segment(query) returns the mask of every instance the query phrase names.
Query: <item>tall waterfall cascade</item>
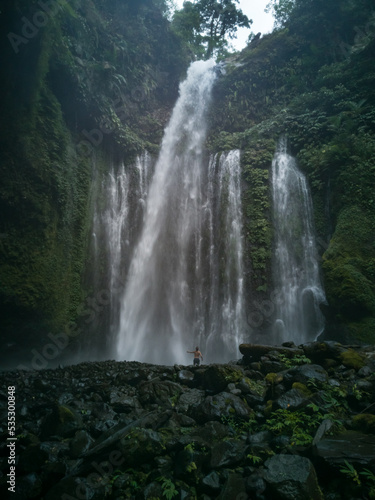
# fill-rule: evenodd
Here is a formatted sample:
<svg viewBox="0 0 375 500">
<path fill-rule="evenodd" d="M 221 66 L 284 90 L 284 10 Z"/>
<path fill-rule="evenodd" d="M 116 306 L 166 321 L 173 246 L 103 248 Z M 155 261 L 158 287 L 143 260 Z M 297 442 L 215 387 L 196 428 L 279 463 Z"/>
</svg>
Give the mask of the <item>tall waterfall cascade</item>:
<svg viewBox="0 0 375 500">
<path fill-rule="evenodd" d="M 238 345 L 244 332 L 243 311 L 243 279 L 242 260 L 243 256 L 240 163 L 240 153 L 236 150 L 209 158 L 203 147 L 206 136 L 206 118 L 215 77 L 214 61 L 198 61 L 190 66 L 186 80 L 180 85 L 180 94 L 165 132 L 160 152 L 149 187 L 142 194 L 143 202 L 142 229 L 136 243 L 129 253 L 132 257 L 128 267 L 126 285 L 121 301 L 116 342 L 118 359 L 167 364 L 189 364 L 192 356 L 185 352 L 198 345 L 207 362 L 222 362 L 238 357 Z M 126 202 L 121 209 L 115 193 L 122 190 L 120 177 L 126 174 L 119 170 L 113 197 L 119 213 L 108 211 L 108 219 L 114 251 L 113 265 L 117 272 L 121 258 L 115 256 L 128 231 Z"/>
<path fill-rule="evenodd" d="M 305 176 L 299 171 L 295 159 L 287 153 L 287 143 L 285 137 L 280 142 L 272 164 L 272 184 L 275 236 L 275 252 L 273 266 L 273 275 L 279 298 L 276 307 L 276 318 L 273 328 L 272 337 L 275 344 L 292 340 L 296 345 L 314 340 L 324 329 L 324 319 L 319 306 L 326 301 L 324 292 L 319 273 L 319 263 L 314 232 L 312 202 L 308 185 Z"/>
<path fill-rule="evenodd" d="M 94 213 L 92 241 L 93 251 L 93 274 L 95 278 L 94 286 L 96 290 L 97 312 L 101 312 L 105 307 L 107 320 L 106 324 L 95 325 L 108 332 L 105 336 L 107 351 L 111 351 L 111 348 L 115 342 L 119 324 L 120 303 L 130 263 L 130 255 L 141 229 L 145 213 L 145 207 L 152 165 L 151 156 L 146 152 L 138 157 L 131 171 L 121 162 L 118 166 L 112 162 L 108 173 L 104 174 L 101 179 Z"/>
</svg>

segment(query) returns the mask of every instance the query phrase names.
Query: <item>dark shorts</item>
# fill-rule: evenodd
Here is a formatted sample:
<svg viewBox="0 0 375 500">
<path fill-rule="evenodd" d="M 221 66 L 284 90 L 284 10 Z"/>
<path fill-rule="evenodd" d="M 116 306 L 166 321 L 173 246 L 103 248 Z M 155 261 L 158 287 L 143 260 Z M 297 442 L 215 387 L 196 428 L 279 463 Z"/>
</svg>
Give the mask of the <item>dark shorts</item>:
<svg viewBox="0 0 375 500">
<path fill-rule="evenodd" d="M 200 364 L 200 359 L 198 358 L 194 358 L 193 363 L 194 366 L 199 366 Z"/>
</svg>

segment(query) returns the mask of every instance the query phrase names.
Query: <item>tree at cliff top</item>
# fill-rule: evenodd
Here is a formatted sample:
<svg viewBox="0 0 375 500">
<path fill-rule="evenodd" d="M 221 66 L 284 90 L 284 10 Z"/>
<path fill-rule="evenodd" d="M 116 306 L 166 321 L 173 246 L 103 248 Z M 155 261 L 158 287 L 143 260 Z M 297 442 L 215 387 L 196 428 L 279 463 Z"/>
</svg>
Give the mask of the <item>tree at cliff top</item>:
<svg viewBox="0 0 375 500">
<path fill-rule="evenodd" d="M 188 1 L 184 2 L 183 9 L 176 11 L 173 20 L 173 26 L 175 30 L 187 43 L 194 54 L 199 58 L 203 57 L 208 59 L 214 55 L 220 55 L 225 54 L 228 44 L 228 38 L 232 39 L 236 37 L 238 27 L 245 27 L 249 28 L 252 21 L 235 5 L 239 0 L 200 0 L 194 3 Z"/>
</svg>

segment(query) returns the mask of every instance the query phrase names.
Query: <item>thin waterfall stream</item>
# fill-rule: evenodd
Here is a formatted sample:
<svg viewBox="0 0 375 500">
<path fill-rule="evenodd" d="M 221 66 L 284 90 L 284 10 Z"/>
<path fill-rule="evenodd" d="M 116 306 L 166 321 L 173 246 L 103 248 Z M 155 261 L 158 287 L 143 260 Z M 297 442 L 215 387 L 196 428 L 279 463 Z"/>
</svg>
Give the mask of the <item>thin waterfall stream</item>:
<svg viewBox="0 0 375 500">
<path fill-rule="evenodd" d="M 273 327 L 272 341 L 276 344 L 292 340 L 296 345 L 315 340 L 324 328 L 324 318 L 319 306 L 326 301 L 319 271 L 319 263 L 313 224 L 313 210 L 311 197 L 306 178 L 298 169 L 295 159 L 287 153 L 287 142 L 284 137 L 280 142 L 272 164 L 272 187 L 274 214 L 275 240 L 275 252 L 273 266 L 274 281 L 281 299 L 276 306 L 276 319 Z"/>
</svg>

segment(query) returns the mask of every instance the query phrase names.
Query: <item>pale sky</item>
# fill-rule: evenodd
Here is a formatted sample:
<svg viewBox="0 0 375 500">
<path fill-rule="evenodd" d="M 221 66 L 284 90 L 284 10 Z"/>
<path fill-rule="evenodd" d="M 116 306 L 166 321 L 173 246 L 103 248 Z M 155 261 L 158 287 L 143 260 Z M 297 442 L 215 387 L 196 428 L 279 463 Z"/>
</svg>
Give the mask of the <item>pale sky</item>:
<svg viewBox="0 0 375 500">
<path fill-rule="evenodd" d="M 236 50 L 242 50 L 246 45 L 247 39 L 251 31 L 256 35 L 259 31 L 263 34 L 271 32 L 273 27 L 274 21 L 271 13 L 267 14 L 264 10 L 269 2 L 269 0 L 240 0 L 239 5 L 244 14 L 246 14 L 248 18 L 253 20 L 250 30 L 244 28 L 238 29 L 237 36 L 237 40 L 230 41 Z M 175 0 L 178 9 L 182 8 L 183 0 Z"/>
</svg>

